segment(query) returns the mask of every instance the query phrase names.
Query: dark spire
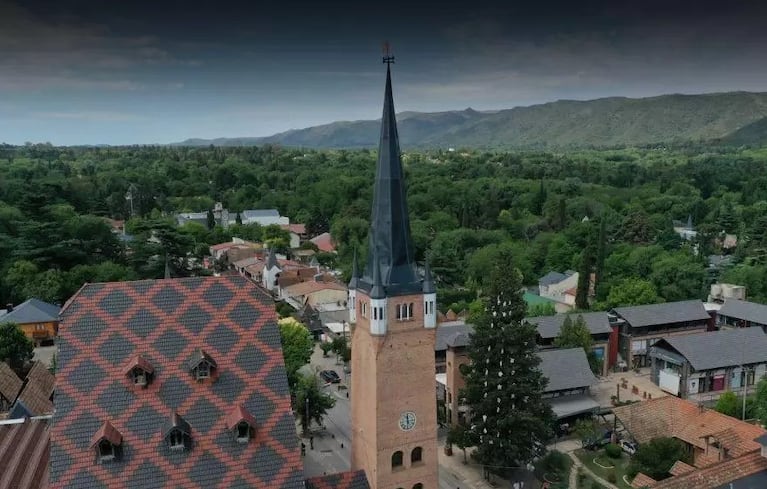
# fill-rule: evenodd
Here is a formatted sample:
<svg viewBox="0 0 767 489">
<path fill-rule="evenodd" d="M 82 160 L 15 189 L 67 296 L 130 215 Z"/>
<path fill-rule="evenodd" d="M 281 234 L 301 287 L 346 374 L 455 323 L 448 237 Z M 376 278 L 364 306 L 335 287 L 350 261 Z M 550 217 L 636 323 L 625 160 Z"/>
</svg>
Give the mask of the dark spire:
<svg viewBox="0 0 767 489">
<path fill-rule="evenodd" d="M 171 277 L 171 273 L 169 263 L 168 255 L 166 253 L 165 261 L 164 278 L 166 279 L 170 279 Z"/>
<path fill-rule="evenodd" d="M 357 250 L 355 246 L 353 257 L 353 266 L 350 280 L 348 284 L 349 290 L 355 290 L 358 286 L 359 282 L 359 278 Z"/>
<path fill-rule="evenodd" d="M 394 58 L 388 54 L 382 59 L 387 65 L 385 93 L 374 192 L 374 196 L 370 222 L 368 254 L 364 275 L 360 284 L 369 288 L 372 284 L 376 266 L 380 266 L 381 282 L 389 295 L 395 295 L 421 292 L 421 285 L 417 272 L 411 235 L 396 121 L 392 92 L 390 66 Z"/>
<path fill-rule="evenodd" d="M 372 286 L 369 294 L 371 299 L 382 299 L 386 297 L 385 291 L 382 282 L 380 266 L 380 260 L 374 260 L 374 270 L 373 275 Z"/>
<path fill-rule="evenodd" d="M 276 258 L 274 251 L 270 248 L 268 251 L 267 261 L 266 266 L 266 270 L 270 270 L 273 268 L 278 266 Z"/>
<path fill-rule="evenodd" d="M 422 290 L 424 294 L 429 294 L 436 293 L 436 289 L 435 286 L 429 265 L 428 260 L 425 263 L 424 277 L 423 284 L 423 288 Z"/>
</svg>

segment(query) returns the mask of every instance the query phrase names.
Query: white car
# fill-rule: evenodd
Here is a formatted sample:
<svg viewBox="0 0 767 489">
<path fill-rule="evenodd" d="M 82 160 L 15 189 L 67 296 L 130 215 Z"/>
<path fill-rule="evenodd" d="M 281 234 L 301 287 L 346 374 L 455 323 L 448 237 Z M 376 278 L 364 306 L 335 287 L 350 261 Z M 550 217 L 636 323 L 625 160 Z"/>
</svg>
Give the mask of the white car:
<svg viewBox="0 0 767 489">
<path fill-rule="evenodd" d="M 628 454 L 630 455 L 634 455 L 636 453 L 637 449 L 637 444 L 633 442 L 626 440 L 621 440 L 619 444 L 622 450 Z"/>
</svg>

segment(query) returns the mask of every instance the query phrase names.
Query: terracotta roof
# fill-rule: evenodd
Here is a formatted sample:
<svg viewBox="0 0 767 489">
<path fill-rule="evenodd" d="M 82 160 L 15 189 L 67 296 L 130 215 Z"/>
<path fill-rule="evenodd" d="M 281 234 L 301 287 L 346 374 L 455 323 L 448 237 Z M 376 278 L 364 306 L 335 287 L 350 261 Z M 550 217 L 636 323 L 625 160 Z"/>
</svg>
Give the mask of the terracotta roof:
<svg viewBox="0 0 767 489">
<path fill-rule="evenodd" d="M 761 445 L 753 440 L 767 432 L 762 428 L 736 419 L 709 409 L 701 407 L 694 403 L 671 396 L 667 396 L 655 399 L 613 408 L 615 415 L 639 444 L 645 443 L 656 437 L 671 436 L 701 448 L 706 448 L 706 437 L 714 437 L 728 452 L 730 456 L 735 457 L 754 450 L 759 450 Z M 717 460 L 704 457 L 700 457 L 694 463 L 698 467 L 707 465 Z"/>
<path fill-rule="evenodd" d="M 640 489 L 647 487 L 652 487 L 658 482 L 643 473 L 639 472 L 632 481 L 631 486 L 635 488 Z"/>
<path fill-rule="evenodd" d="M 369 489 L 369 485 L 365 473 L 361 470 L 350 471 L 310 478 L 306 480 L 306 489 Z"/>
<path fill-rule="evenodd" d="M 100 429 L 95 433 L 91 440 L 90 446 L 93 447 L 103 439 L 107 440 L 113 445 L 120 445 L 122 441 L 122 436 L 118 430 L 114 428 L 109 421 L 105 421 L 102 425 Z"/>
<path fill-rule="evenodd" d="M 54 406 L 51 400 L 54 390 L 55 378 L 41 362 L 36 362 L 28 373 L 23 387 L 16 400 L 16 408 L 23 406 L 24 409 L 12 410 L 13 417 L 17 417 L 21 415 L 36 416 L 52 414 L 54 410 Z"/>
<path fill-rule="evenodd" d="M 227 428 L 230 429 L 234 427 L 239 423 L 243 421 L 247 422 L 252 428 L 255 428 L 257 424 L 255 418 L 241 405 L 237 405 L 232 411 L 227 418 L 226 425 Z"/>
<path fill-rule="evenodd" d="M 263 265 L 263 260 L 256 257 L 250 257 L 240 260 L 233 262 L 234 267 L 238 269 L 243 268 L 260 263 Z"/>
<path fill-rule="evenodd" d="M 300 235 L 305 234 L 306 230 L 305 228 L 305 224 L 290 224 L 286 225 L 281 225 L 280 227 L 284 230 L 295 233 Z"/>
<path fill-rule="evenodd" d="M 347 290 L 344 285 L 334 282 L 325 282 L 307 281 L 305 282 L 299 283 L 285 287 L 283 287 L 283 295 L 292 297 L 305 296 L 309 294 L 323 290 L 330 290 L 345 291 Z"/>
<path fill-rule="evenodd" d="M 268 487 L 302 489 L 304 479 L 273 302 L 265 292 L 241 276 L 225 276 L 88 284 L 77 293 L 62 312 L 54 418 L 51 431 L 51 488 L 91 489 L 100 488 L 131 489 Z M 122 455 L 108 464 L 96 464 L 89 442 L 106 420 L 122 434 Z M 226 420 L 237 405 L 243 406 L 261 427 L 247 444 L 238 443 L 226 427 Z M 123 370 L 129 359 L 139 354 L 154 366 L 154 379 L 144 388 L 136 388 L 125 375 Z M 217 363 L 217 377 L 198 381 L 187 371 L 187 362 L 196 350 L 204 351 Z M 169 450 L 164 429 L 174 417 L 185 420 L 191 441 L 187 450 Z"/>
<path fill-rule="evenodd" d="M 225 250 L 238 245 L 237 243 L 231 242 L 224 242 L 226 243 L 222 243 L 210 246 L 210 250 L 212 251 L 216 251 Z"/>
<path fill-rule="evenodd" d="M 761 456 L 759 450 L 740 457 L 719 462 L 704 469 L 694 471 L 684 475 L 676 476 L 661 481 L 654 485 L 651 489 L 713 489 L 725 486 L 729 483 L 767 470 L 767 458 Z M 763 487 L 761 484 L 749 487 Z"/>
<path fill-rule="evenodd" d="M 316 269 L 308 267 L 301 263 L 293 260 L 283 259 L 278 259 L 277 261 L 280 268 L 284 270 L 302 269 L 303 270 L 309 269 L 316 273 Z"/>
<path fill-rule="evenodd" d="M 319 235 L 309 240 L 316 245 L 320 251 L 327 252 L 335 252 L 335 246 L 332 241 L 331 234 L 326 232 Z"/>
<path fill-rule="evenodd" d="M 697 470 L 696 468 L 683 462 L 684 461 L 678 460 L 680 461 L 675 462 L 669 471 L 669 473 L 675 476 L 683 475 Z"/>
<path fill-rule="evenodd" d="M 153 373 L 154 369 L 152 365 L 143 357 L 141 355 L 137 355 L 132 357 L 126 369 L 126 373 L 131 371 L 135 368 L 140 368 L 144 371 L 148 373 Z"/>
<path fill-rule="evenodd" d="M 30 370 L 27 375 L 28 383 L 32 383 L 36 384 L 41 393 L 49 398 L 54 393 L 55 377 L 43 363 L 38 361 L 34 363 L 33 367 Z"/>
<path fill-rule="evenodd" d="M 246 272 L 250 273 L 252 275 L 259 274 L 263 273 L 263 270 L 265 265 L 266 264 L 262 261 L 259 262 L 251 265 L 249 265 L 244 268 Z"/>
<path fill-rule="evenodd" d="M 47 419 L 26 419 L 22 422 L 6 424 L 0 424 L 0 485 L 0 489 L 47 489 L 49 477 L 49 431 Z"/>
<path fill-rule="evenodd" d="M 0 396 L 4 397 L 8 403 L 13 403 L 22 387 L 23 383 L 9 365 L 4 362 L 0 361 Z"/>
</svg>

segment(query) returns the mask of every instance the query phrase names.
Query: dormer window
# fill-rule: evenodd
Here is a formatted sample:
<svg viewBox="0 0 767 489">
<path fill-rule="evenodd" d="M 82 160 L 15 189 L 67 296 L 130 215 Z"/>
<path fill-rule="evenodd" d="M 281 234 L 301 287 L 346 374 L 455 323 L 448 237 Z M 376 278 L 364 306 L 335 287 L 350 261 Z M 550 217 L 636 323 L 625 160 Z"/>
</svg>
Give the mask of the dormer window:
<svg viewBox="0 0 767 489">
<path fill-rule="evenodd" d="M 214 376 L 217 365 L 215 361 L 206 353 L 202 350 L 197 349 L 193 354 L 187 364 L 187 366 L 191 374 L 199 381 L 207 379 Z"/>
<path fill-rule="evenodd" d="M 191 432 L 190 425 L 176 413 L 174 413 L 169 424 L 165 427 L 164 434 L 164 438 L 170 449 L 175 451 L 190 449 L 192 445 Z"/>
<path fill-rule="evenodd" d="M 141 356 L 137 356 L 132 358 L 127 369 L 127 374 L 131 381 L 137 386 L 144 388 L 150 384 L 153 378 L 154 370 L 151 364 L 146 359 Z"/>
<path fill-rule="evenodd" d="M 236 442 L 241 443 L 248 443 L 255 435 L 256 422 L 252 415 L 242 406 L 237 406 L 230 414 L 227 419 L 227 428 L 232 431 Z"/>
<path fill-rule="evenodd" d="M 105 421 L 91 440 L 91 448 L 95 449 L 98 463 L 107 463 L 118 459 L 121 452 L 122 435 L 118 430 L 114 428 L 109 421 Z"/>
</svg>

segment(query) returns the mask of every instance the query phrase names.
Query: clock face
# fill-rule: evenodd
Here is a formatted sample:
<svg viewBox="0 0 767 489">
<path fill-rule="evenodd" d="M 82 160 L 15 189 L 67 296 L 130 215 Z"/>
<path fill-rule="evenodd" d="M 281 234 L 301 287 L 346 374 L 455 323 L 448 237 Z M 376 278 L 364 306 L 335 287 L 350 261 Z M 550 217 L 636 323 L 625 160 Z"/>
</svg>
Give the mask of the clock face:
<svg viewBox="0 0 767 489">
<path fill-rule="evenodd" d="M 416 416 L 414 412 L 408 411 L 402 413 L 399 422 L 399 426 L 401 430 L 406 431 L 410 431 L 415 427 L 416 423 Z"/>
</svg>

